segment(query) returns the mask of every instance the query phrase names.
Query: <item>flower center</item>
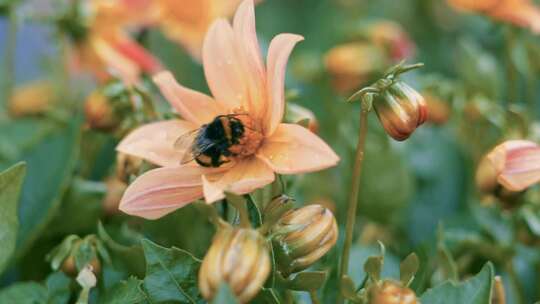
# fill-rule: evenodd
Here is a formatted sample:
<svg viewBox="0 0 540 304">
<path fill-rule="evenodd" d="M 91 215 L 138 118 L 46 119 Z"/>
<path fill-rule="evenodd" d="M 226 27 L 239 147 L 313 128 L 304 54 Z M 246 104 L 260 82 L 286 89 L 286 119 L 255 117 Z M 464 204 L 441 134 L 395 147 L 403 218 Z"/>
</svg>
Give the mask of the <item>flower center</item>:
<svg viewBox="0 0 540 304">
<path fill-rule="evenodd" d="M 240 114 L 234 117 L 239 120 L 243 127 L 243 132 L 241 136 L 237 139 L 237 143 L 229 147 L 229 151 L 236 157 L 243 158 L 255 154 L 257 150 L 260 146 L 264 137 L 257 126 L 254 120 L 248 115 L 244 115 Z"/>
</svg>

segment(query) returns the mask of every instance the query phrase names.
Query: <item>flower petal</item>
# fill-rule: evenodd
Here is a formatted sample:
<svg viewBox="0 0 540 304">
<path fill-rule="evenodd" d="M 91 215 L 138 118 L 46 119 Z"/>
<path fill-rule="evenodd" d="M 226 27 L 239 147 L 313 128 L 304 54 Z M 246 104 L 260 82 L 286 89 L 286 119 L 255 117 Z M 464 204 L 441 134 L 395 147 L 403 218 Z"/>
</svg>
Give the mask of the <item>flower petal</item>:
<svg viewBox="0 0 540 304">
<path fill-rule="evenodd" d="M 254 117 L 260 120 L 266 111 L 265 94 L 265 70 L 257 37 L 255 25 L 255 17 L 253 0 L 245 0 L 239 7 L 234 18 L 233 29 L 236 35 L 237 49 L 239 53 L 240 59 L 243 64 L 244 74 L 248 77 L 244 77 L 246 88 L 248 90 L 245 102 L 247 111 Z"/>
<path fill-rule="evenodd" d="M 123 139 L 117 147 L 117 151 L 142 158 L 157 165 L 165 167 L 174 167 L 179 166 L 184 151 L 180 151 L 174 148 L 174 142 L 182 135 L 198 127 L 188 121 L 178 120 L 168 120 L 144 125 L 134 130 Z"/>
<path fill-rule="evenodd" d="M 108 42 L 104 39 L 97 37 L 93 37 L 89 40 L 92 49 L 104 65 L 106 69 L 116 72 L 123 82 L 129 85 L 134 84 L 138 82 L 141 70 L 135 63 L 120 53 Z"/>
<path fill-rule="evenodd" d="M 183 118 L 195 124 L 200 125 L 207 123 L 219 114 L 223 114 L 223 111 L 218 104 L 210 97 L 206 95 L 184 87 L 177 83 L 172 73 L 168 71 L 164 71 L 154 76 L 153 79 L 156 84 L 160 89 L 162 93 L 169 102 Z"/>
<path fill-rule="evenodd" d="M 203 187 L 205 199 L 208 204 L 224 198 L 225 197 L 224 192 L 226 191 L 241 195 L 251 192 L 268 184 L 274 181 L 275 177 L 273 172 L 265 163 L 254 157 L 241 160 L 225 172 L 208 174 L 203 175 Z"/>
<path fill-rule="evenodd" d="M 494 149 L 489 153 L 487 157 L 493 164 L 498 174 L 498 179 L 499 183 L 509 190 L 514 191 L 521 191 L 540 181 L 540 147 L 533 142 L 522 140 L 512 140 L 505 142 Z"/>
<path fill-rule="evenodd" d="M 282 174 L 296 174 L 316 171 L 328 168 L 334 166 L 338 163 L 339 158 L 331 148 L 320 138 L 305 128 L 294 124 L 280 124 L 272 136 L 266 139 L 256 155 L 265 162 L 276 172 Z"/>
<path fill-rule="evenodd" d="M 218 19 L 211 26 L 205 38 L 203 48 L 203 66 L 208 85 L 216 101 L 222 104 L 227 110 L 231 110 L 241 108 L 247 97 L 246 85 L 244 71 L 244 64 L 241 60 L 237 47 L 236 37 L 229 23 L 223 19 Z"/>
<path fill-rule="evenodd" d="M 114 47 L 118 52 L 134 62 L 144 71 L 150 74 L 155 73 L 163 69 L 160 61 L 144 48 L 140 45 L 127 37 L 125 37 L 114 44 Z"/>
<path fill-rule="evenodd" d="M 149 171 L 139 177 L 128 187 L 121 200 L 119 207 L 120 210 L 128 214 L 150 219 L 157 219 L 198 199 L 203 196 L 201 171 L 198 167 L 190 166 L 173 168 L 160 168 Z"/>
<path fill-rule="evenodd" d="M 271 135 L 275 130 L 283 118 L 285 102 L 284 97 L 284 87 L 286 67 L 290 53 L 296 44 L 304 39 L 302 36 L 293 34 L 280 34 L 272 39 L 269 48 L 267 60 L 267 94 L 268 110 L 266 114 L 266 118 L 264 130 L 265 135 Z"/>
</svg>

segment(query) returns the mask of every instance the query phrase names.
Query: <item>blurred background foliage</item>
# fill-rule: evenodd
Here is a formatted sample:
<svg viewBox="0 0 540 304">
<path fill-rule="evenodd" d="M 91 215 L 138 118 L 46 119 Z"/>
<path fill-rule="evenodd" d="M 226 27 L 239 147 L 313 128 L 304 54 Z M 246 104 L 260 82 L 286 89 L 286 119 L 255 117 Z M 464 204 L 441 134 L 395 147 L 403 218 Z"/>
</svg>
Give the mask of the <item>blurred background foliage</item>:
<svg viewBox="0 0 540 304">
<path fill-rule="evenodd" d="M 344 103 L 353 90 L 336 90 L 335 76 L 326 70 L 324 57 L 337 45 L 354 41 L 373 43 L 360 36 L 365 23 L 390 20 L 400 25 L 414 45 L 414 55 L 406 59 L 425 63 L 425 68 L 406 75 L 406 81 L 421 92 L 432 94 L 439 99 L 442 119 L 422 125 L 406 142 L 396 142 L 388 137 L 372 114 L 370 120 L 355 239 L 349 274 L 358 283 L 365 277 L 363 263 L 369 255 L 377 254 L 377 239 L 387 245 L 384 276 L 398 278 L 399 261 L 413 251 L 419 254 L 422 268 L 413 285 L 417 294 L 447 279 L 463 279 L 479 272 L 488 259 L 494 263 L 496 273 L 502 276 L 509 303 L 531 303 L 539 299 L 540 235 L 539 188 L 529 189 L 519 206 L 504 207 L 500 204 L 484 204 L 474 185 L 474 172 L 481 156 L 504 138 L 539 138 L 537 121 L 540 109 L 539 78 L 540 39 L 529 31 L 493 21 L 481 16 L 456 12 L 443 0 L 356 0 L 265 0 L 256 7 L 257 29 L 264 50 L 275 33 L 287 32 L 302 34 L 306 39 L 293 52 L 287 77 L 288 99 L 313 111 L 319 124 L 318 131 L 343 159 L 337 168 L 297 178 L 287 178 L 289 192 L 300 204 L 320 203 L 335 211 L 340 225 L 344 224 L 358 124 L 359 106 Z M 53 24 L 30 18 L 34 4 L 30 1 L 12 2 L 18 13 L 10 17 L 5 9 L 0 12 L 0 51 L 2 78 L 0 125 L 0 171 L 20 161 L 28 163 L 18 208 L 19 229 L 14 254 L 0 278 L 0 287 L 20 281 L 46 281 L 50 293 L 64 285 L 60 274 L 52 274 L 45 256 L 68 235 L 98 234 L 97 222 L 104 223 L 100 235 L 110 237 L 113 264 L 124 263 L 120 268 L 103 265 L 104 283 L 110 286 L 132 273 L 130 261 L 123 261 L 122 251 L 145 237 L 162 246 L 183 248 L 201 259 L 208 247 L 214 230 L 201 212 L 193 206 L 185 207 L 159 220 L 149 221 L 120 214 L 102 203 L 112 186 L 106 179 L 115 173 L 117 136 L 92 130 L 85 125 L 82 109 L 87 94 L 96 87 L 89 78 L 66 79 L 61 69 L 65 42 Z M 139 41 L 172 71 L 180 83 L 197 90 L 208 92 L 201 66 L 176 44 L 166 38 L 159 29 L 150 28 L 137 35 Z M 48 100 L 46 110 L 28 115 L 9 115 L 7 93 L 11 86 L 18 88 L 34 81 L 53 82 L 54 91 L 34 97 Z M 356 57 L 368 71 L 353 89 L 369 84 L 394 62 L 379 48 L 371 58 Z M 319 263 L 323 269 L 336 269 L 338 253 L 335 249 Z M 166 109 L 155 87 L 146 79 L 151 95 Z M 336 291 L 329 285 L 324 302 L 331 303 Z M 14 37 L 17 41 L 13 50 L 8 42 Z M 135 251 L 133 258 L 136 264 L 142 261 Z"/>
</svg>

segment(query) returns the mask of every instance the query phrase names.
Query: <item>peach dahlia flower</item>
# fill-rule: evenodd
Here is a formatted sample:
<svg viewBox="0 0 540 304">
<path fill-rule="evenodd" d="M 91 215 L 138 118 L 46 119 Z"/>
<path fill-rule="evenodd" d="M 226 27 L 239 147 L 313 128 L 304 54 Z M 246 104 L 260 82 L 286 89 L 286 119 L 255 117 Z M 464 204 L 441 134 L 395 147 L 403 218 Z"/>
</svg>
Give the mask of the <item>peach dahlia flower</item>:
<svg viewBox="0 0 540 304">
<path fill-rule="evenodd" d="M 510 191 L 517 192 L 522 191 L 540 181 L 540 146 L 533 142 L 526 140 L 509 140 L 500 144 L 490 151 L 484 158 L 478 168 L 476 178 L 477 184 L 481 190 L 486 191 L 494 188 L 498 183 Z"/>
<path fill-rule="evenodd" d="M 110 77 L 110 72 L 116 73 L 123 81 L 129 84 L 137 82 L 142 72 L 153 73 L 163 69 L 158 59 L 129 37 L 128 28 L 147 25 L 155 18 L 156 12 L 150 0 L 95 0 L 89 2 L 90 9 L 92 16 L 87 35 L 84 40 L 76 44 L 71 58 L 75 69 L 83 69 L 92 72 L 99 81 L 107 81 Z"/>
<path fill-rule="evenodd" d="M 183 46 L 194 58 L 201 59 L 201 51 L 205 35 L 213 21 L 219 18 L 230 17 L 241 2 L 240 0 L 154 0 L 159 12 L 158 19 L 156 21 L 161 27 L 166 36 Z"/>
<path fill-rule="evenodd" d="M 204 40 L 202 58 L 205 75 L 213 97 L 186 88 L 177 83 L 170 72 L 161 72 L 155 76 L 154 80 L 173 107 L 183 118 L 152 123 L 140 127 L 124 138 L 117 148 L 120 152 L 143 158 L 161 167 L 150 171 L 138 177 L 127 189 L 118 208 L 126 213 L 150 219 L 158 218 L 203 197 L 209 203 L 222 199 L 225 191 L 241 194 L 249 193 L 274 181 L 276 174 L 297 174 L 320 170 L 336 165 L 340 159 L 327 144 L 307 129 L 295 124 L 281 123 L 284 113 L 284 80 L 287 61 L 293 47 L 304 38 L 293 34 L 280 34 L 271 41 L 265 66 L 262 59 L 256 34 L 253 0 L 246 0 L 238 7 L 232 27 L 225 19 L 219 19 L 212 24 Z M 217 115 L 243 113 L 239 118 L 244 124 L 250 126 L 247 139 L 241 146 L 241 152 L 230 162 L 216 168 L 199 166 L 194 161 L 181 165 L 182 156 L 186 152 L 173 148 L 178 137 L 211 122 Z"/>
<path fill-rule="evenodd" d="M 534 4 L 534 2 L 530 0 L 448 0 L 448 3 L 455 8 L 459 10 L 481 13 L 497 20 L 508 22 L 520 27 L 529 28 L 533 33 L 540 34 L 540 8 Z"/>
</svg>

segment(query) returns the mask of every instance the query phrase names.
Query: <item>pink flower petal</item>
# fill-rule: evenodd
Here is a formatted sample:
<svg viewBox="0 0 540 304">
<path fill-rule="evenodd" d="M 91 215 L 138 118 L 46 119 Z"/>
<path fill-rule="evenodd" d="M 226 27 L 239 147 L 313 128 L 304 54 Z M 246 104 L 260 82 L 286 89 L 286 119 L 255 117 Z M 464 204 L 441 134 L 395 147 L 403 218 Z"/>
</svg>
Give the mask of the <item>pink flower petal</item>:
<svg viewBox="0 0 540 304">
<path fill-rule="evenodd" d="M 128 187 L 121 200 L 119 207 L 120 210 L 128 214 L 150 219 L 157 219 L 198 199 L 203 197 L 201 171 L 198 167 L 190 166 L 170 168 L 160 168 L 149 171 L 139 177 Z"/>
<path fill-rule="evenodd" d="M 224 114 L 218 103 L 208 96 L 199 92 L 186 88 L 177 83 L 172 73 L 168 71 L 164 71 L 154 76 L 153 79 L 156 84 L 160 89 L 162 93 L 179 114 L 185 119 L 195 124 L 200 125 L 207 123 L 220 114 Z"/>
<path fill-rule="evenodd" d="M 498 175 L 498 179 L 499 183 L 509 190 L 514 191 L 522 191 L 534 184 L 540 182 L 540 146 L 531 141 L 521 140 L 511 140 L 499 145 L 490 152 L 487 157 L 493 164 Z"/>
<path fill-rule="evenodd" d="M 280 124 L 271 137 L 267 138 L 256 155 L 265 162 L 276 172 L 282 174 L 296 174 L 316 171 L 328 168 L 334 166 L 338 163 L 339 158 L 335 153 L 322 139 L 305 128 L 294 124 Z"/>
<path fill-rule="evenodd" d="M 304 39 L 302 36 L 291 34 L 280 34 L 271 41 L 269 48 L 267 60 L 267 95 L 268 108 L 265 119 L 266 121 L 264 131 L 266 135 L 271 135 L 275 130 L 283 118 L 284 110 L 284 87 L 286 67 L 290 53 L 296 44 Z"/>
<path fill-rule="evenodd" d="M 255 118 L 260 119 L 266 110 L 265 93 L 265 68 L 262 60 L 261 53 L 256 33 L 255 22 L 254 5 L 252 0 L 246 0 L 239 6 L 234 19 L 233 27 L 236 37 L 237 47 L 245 75 L 244 79 L 246 87 L 248 91 L 245 102 L 247 111 Z"/>
<path fill-rule="evenodd" d="M 197 126 L 187 121 L 179 120 L 168 120 L 144 125 L 134 130 L 123 139 L 117 147 L 117 151 L 142 158 L 157 165 L 165 167 L 174 167 L 179 166 L 183 155 L 184 151 L 180 151 L 174 148 L 174 143 L 181 135 L 197 128 Z"/>
<path fill-rule="evenodd" d="M 241 195 L 251 192 L 268 184 L 274 181 L 275 177 L 273 172 L 265 163 L 254 157 L 251 158 L 243 159 L 225 172 L 209 174 L 205 174 L 203 177 L 203 187 L 205 199 L 208 204 L 224 198 L 224 192 L 226 191 Z"/>
<path fill-rule="evenodd" d="M 241 60 L 237 47 L 237 39 L 231 26 L 225 19 L 218 19 L 212 25 L 206 35 L 203 46 L 203 66 L 208 85 L 216 101 L 222 104 L 225 109 L 230 110 L 241 108 L 247 99 L 247 90 L 244 72 L 244 64 Z"/>
<path fill-rule="evenodd" d="M 150 53 L 140 45 L 127 37 L 117 42 L 114 46 L 116 50 L 127 58 L 138 64 L 141 69 L 147 73 L 152 74 L 157 72 L 163 69 L 163 68 L 159 60 Z"/>
</svg>

